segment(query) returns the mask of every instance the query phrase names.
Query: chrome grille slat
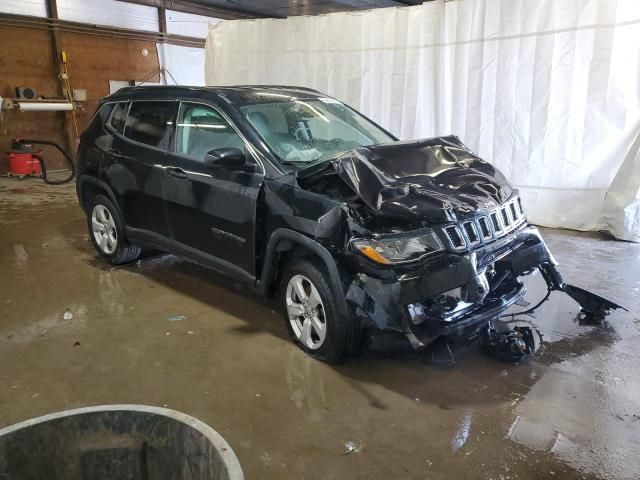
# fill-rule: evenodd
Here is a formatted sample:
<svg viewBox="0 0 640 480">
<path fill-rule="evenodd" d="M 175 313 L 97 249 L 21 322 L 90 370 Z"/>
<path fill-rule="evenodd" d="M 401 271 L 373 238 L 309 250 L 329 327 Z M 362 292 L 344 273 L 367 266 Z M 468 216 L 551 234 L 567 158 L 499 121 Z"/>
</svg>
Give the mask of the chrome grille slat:
<svg viewBox="0 0 640 480">
<path fill-rule="evenodd" d="M 457 225 L 452 225 L 445 228 L 445 231 L 452 247 L 456 250 L 464 249 L 466 245 L 465 240 L 462 233 Z"/>
<path fill-rule="evenodd" d="M 491 215 L 492 222 L 494 231 L 495 234 L 499 234 L 503 229 L 502 227 L 502 223 L 500 217 L 497 212 L 493 212 Z"/>
<path fill-rule="evenodd" d="M 474 245 L 480 242 L 480 238 L 474 223 L 472 221 L 468 221 L 463 224 L 463 229 L 467 239 L 470 244 Z"/>
<path fill-rule="evenodd" d="M 478 218 L 478 223 L 480 232 L 484 240 L 489 239 L 492 237 L 491 227 L 490 229 L 489 221 L 486 216 L 483 216 Z"/>
<path fill-rule="evenodd" d="M 509 206 L 511 211 L 512 217 L 514 222 L 517 223 L 519 219 L 519 215 L 518 215 L 516 210 L 515 201 L 512 201 Z"/>
<path fill-rule="evenodd" d="M 459 251 L 500 238 L 522 225 L 526 220 L 521 199 L 517 196 L 511 200 L 498 206 L 491 211 L 460 223 L 452 224 L 443 228 L 451 248 L 456 251 Z"/>
<path fill-rule="evenodd" d="M 501 213 L 501 218 L 502 218 L 505 229 L 509 229 L 511 225 L 511 220 L 507 211 L 507 207 L 503 207 L 500 211 Z"/>
</svg>

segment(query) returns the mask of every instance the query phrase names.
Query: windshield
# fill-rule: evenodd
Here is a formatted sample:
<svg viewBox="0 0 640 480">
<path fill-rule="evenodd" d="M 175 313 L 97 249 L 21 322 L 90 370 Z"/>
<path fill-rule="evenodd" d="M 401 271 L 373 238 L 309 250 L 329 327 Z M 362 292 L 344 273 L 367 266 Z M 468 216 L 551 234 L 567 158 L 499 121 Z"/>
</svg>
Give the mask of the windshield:
<svg viewBox="0 0 640 480">
<path fill-rule="evenodd" d="M 270 148 L 280 159 L 282 163 L 295 165 L 299 167 L 331 158 L 343 152 L 364 146 L 395 141 L 393 137 L 353 110 L 333 98 L 298 99 L 288 96 L 264 93 L 266 103 L 253 103 L 240 106 L 241 113 L 257 131 Z"/>
</svg>

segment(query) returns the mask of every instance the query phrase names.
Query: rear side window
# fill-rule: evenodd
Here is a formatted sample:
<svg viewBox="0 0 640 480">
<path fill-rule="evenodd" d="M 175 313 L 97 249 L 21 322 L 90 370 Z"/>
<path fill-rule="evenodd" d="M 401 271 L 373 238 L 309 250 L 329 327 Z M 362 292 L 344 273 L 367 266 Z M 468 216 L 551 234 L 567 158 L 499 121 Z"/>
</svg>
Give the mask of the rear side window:
<svg viewBox="0 0 640 480">
<path fill-rule="evenodd" d="M 126 117 L 126 111 L 127 103 L 119 103 L 115 105 L 113 112 L 109 121 L 109 126 L 117 132 L 122 133 Z"/>
<path fill-rule="evenodd" d="M 130 108 L 126 121 L 124 135 L 132 140 L 156 147 L 163 148 L 167 147 L 169 134 L 172 126 L 172 119 L 175 108 L 175 102 L 160 102 L 146 101 L 144 102 L 133 102 Z"/>
</svg>

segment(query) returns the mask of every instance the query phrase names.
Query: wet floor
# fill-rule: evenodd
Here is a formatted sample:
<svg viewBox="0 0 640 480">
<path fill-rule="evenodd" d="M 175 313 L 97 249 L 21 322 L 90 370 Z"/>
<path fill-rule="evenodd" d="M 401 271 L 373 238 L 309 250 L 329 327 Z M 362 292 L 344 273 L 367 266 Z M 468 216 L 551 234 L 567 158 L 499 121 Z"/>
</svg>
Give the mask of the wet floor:
<svg viewBox="0 0 640 480">
<path fill-rule="evenodd" d="M 544 335 L 540 355 L 520 365 L 503 364 L 469 348 L 456 352 L 456 368 L 431 366 L 425 354 L 382 359 L 364 356 L 343 366 L 329 366 L 310 359 L 289 342 L 284 322 L 273 305 L 247 293 L 232 280 L 168 255 L 113 269 L 98 258 L 89 243 L 84 216 L 75 200 L 73 186 L 47 186 L 36 180 L 0 180 L 0 427 L 58 410 L 98 404 L 133 403 L 166 406 L 200 418 L 221 433 L 233 447 L 249 479 L 389 479 L 462 478 L 497 479 L 558 478 L 640 479 L 640 245 L 614 241 L 599 235 L 545 229 L 543 233 L 560 264 L 567 281 L 596 291 L 629 308 L 630 312 L 614 312 L 602 326 L 579 325 L 576 305 L 556 292 L 532 320 Z M 545 292 L 539 275 L 529 281 L 529 300 L 535 303 Z"/>
</svg>

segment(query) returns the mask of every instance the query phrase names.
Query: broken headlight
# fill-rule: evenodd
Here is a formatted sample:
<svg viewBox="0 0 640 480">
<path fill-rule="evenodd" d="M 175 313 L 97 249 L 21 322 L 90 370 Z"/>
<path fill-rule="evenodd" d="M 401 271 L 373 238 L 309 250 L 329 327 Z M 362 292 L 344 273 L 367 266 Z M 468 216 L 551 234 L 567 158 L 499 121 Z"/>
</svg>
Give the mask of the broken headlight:
<svg viewBox="0 0 640 480">
<path fill-rule="evenodd" d="M 376 238 L 360 238 L 352 240 L 352 246 L 357 250 L 368 258 L 377 263 L 384 264 L 394 264 L 419 260 L 421 258 L 427 255 L 443 250 L 443 247 L 440 241 L 433 231 L 429 230 L 425 230 L 420 232 L 413 232 L 412 236 L 402 235 L 387 236 Z"/>
</svg>

